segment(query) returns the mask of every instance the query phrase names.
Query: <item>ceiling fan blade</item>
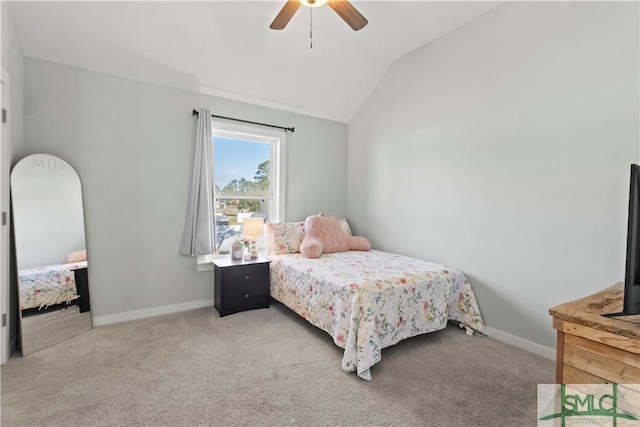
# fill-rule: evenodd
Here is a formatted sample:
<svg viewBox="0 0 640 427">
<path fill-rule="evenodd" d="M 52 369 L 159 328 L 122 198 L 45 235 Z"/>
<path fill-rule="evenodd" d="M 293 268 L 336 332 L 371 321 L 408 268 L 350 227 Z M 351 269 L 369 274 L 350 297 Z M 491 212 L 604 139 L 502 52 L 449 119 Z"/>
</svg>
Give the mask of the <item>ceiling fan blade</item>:
<svg viewBox="0 0 640 427">
<path fill-rule="evenodd" d="M 287 24 L 293 16 L 300 6 L 302 4 L 297 0 L 288 0 L 271 24 L 270 28 L 274 30 L 280 30 L 284 29 Z"/>
<path fill-rule="evenodd" d="M 363 28 L 368 24 L 368 20 L 348 1 L 344 0 L 329 0 L 328 3 L 331 8 L 354 30 L 357 31 Z"/>
</svg>

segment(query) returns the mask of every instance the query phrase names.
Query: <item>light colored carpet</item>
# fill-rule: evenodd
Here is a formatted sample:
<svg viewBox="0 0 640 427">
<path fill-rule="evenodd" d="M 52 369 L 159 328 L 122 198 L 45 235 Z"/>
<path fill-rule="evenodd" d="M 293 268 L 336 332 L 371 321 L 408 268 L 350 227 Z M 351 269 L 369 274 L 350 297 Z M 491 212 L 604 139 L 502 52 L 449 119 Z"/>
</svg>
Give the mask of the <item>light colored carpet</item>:
<svg viewBox="0 0 640 427">
<path fill-rule="evenodd" d="M 25 357 L 15 356 L 1 368 L 1 426 L 190 426 L 233 425 L 295 426 L 301 425 L 476 426 L 536 426 L 536 384 L 554 382 L 554 362 L 486 337 L 466 335 L 464 331 L 453 325 L 442 331 L 413 338 L 383 350 L 381 362 L 372 368 L 373 381 L 367 382 L 341 370 L 342 350 L 334 345 L 328 334 L 315 328 L 277 302 L 271 308 L 240 313 L 221 318 L 212 307 L 95 328 L 64 342 Z"/>
</svg>

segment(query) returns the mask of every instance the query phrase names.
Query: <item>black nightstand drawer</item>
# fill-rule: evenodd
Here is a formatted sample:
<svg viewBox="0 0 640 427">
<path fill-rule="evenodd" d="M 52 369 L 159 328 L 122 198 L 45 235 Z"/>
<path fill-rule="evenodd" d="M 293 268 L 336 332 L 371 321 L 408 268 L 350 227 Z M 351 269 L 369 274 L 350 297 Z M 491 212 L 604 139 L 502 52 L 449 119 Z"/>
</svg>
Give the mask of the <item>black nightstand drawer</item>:
<svg viewBox="0 0 640 427">
<path fill-rule="evenodd" d="M 270 286 L 269 261 L 265 259 L 238 262 L 222 261 L 214 261 L 214 273 L 215 277 L 214 294 L 214 306 L 219 313 L 221 317 L 231 314 L 251 309 L 268 308 L 270 304 Z"/>
<path fill-rule="evenodd" d="M 265 264 L 241 265 L 232 267 L 228 267 L 220 269 L 223 277 L 224 287 L 226 289 L 241 287 L 241 288 L 255 286 L 260 287 L 260 282 L 263 282 L 266 276 L 268 279 L 269 263 L 263 263 Z"/>
<path fill-rule="evenodd" d="M 269 307 L 269 294 L 262 292 L 257 293 L 251 289 L 243 288 L 230 288 L 232 289 L 227 289 L 223 296 L 225 309 L 227 313 L 242 311 L 246 309 L 261 308 Z"/>
</svg>

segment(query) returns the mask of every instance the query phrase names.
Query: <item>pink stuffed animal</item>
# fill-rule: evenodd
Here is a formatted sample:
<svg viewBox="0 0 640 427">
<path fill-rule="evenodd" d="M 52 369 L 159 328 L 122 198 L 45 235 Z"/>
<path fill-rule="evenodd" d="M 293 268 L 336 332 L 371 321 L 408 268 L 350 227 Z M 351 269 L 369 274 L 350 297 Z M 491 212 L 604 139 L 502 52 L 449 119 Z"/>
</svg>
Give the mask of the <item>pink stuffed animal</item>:
<svg viewBox="0 0 640 427">
<path fill-rule="evenodd" d="M 314 215 L 307 218 L 304 225 L 305 231 L 304 237 L 300 246 L 300 251 L 303 256 L 307 258 L 318 258 L 321 254 L 326 253 L 344 252 L 351 250 L 370 250 L 371 246 L 369 241 L 363 237 L 347 235 L 340 225 L 337 219 L 332 216 L 318 216 Z"/>
</svg>

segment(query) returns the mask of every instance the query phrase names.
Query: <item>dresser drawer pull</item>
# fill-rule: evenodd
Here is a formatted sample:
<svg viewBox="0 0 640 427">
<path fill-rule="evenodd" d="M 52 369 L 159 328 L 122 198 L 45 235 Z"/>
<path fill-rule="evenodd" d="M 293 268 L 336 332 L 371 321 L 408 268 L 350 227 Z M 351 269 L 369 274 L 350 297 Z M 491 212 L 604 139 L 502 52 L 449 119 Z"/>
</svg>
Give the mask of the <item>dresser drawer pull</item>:
<svg viewBox="0 0 640 427">
<path fill-rule="evenodd" d="M 246 278 L 244 279 L 249 280 L 250 276 L 248 275 L 244 277 Z"/>
<path fill-rule="evenodd" d="M 249 298 L 249 294 L 245 294 L 245 299 L 248 298 Z"/>
</svg>

